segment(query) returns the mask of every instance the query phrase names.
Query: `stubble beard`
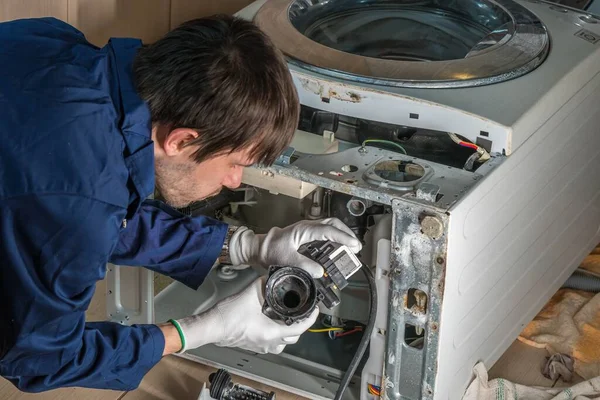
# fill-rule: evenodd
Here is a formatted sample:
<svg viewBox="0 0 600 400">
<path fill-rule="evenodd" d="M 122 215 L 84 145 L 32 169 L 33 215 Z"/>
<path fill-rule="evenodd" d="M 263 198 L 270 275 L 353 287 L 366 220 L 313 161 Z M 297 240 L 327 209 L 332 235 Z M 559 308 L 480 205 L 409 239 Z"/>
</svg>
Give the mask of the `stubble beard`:
<svg viewBox="0 0 600 400">
<path fill-rule="evenodd" d="M 196 200 L 191 198 L 189 194 L 189 189 L 191 184 L 190 179 L 192 171 L 192 167 L 184 164 L 167 164 L 157 159 L 155 165 L 155 186 L 160 195 L 169 206 L 176 208 L 183 208 L 188 206 Z"/>
</svg>

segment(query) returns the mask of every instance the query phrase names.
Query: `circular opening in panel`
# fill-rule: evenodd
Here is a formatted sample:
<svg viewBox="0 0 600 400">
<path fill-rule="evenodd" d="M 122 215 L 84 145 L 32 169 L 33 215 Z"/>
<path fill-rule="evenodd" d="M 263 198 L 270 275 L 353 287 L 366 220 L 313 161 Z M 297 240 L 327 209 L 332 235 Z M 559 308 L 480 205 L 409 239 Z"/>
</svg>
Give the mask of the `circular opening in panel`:
<svg viewBox="0 0 600 400">
<path fill-rule="evenodd" d="M 425 171 L 424 167 L 418 164 L 411 162 L 399 160 L 394 160 L 390 161 L 384 161 L 380 162 L 373 168 L 376 175 L 385 180 L 395 182 L 409 182 L 417 180 L 421 178 L 425 175 Z"/>
<path fill-rule="evenodd" d="M 359 168 L 353 165 L 345 165 L 340 169 L 344 172 L 356 172 L 358 169 Z"/>
</svg>

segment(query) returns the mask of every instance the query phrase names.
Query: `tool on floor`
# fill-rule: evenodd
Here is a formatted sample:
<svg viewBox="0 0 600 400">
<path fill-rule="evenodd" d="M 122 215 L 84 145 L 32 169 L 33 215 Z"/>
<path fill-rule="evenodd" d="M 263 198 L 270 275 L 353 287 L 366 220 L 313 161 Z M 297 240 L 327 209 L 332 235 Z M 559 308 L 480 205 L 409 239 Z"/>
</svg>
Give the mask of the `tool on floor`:
<svg viewBox="0 0 600 400">
<path fill-rule="evenodd" d="M 199 400 L 209 399 L 212 400 L 275 400 L 276 396 L 274 392 L 267 393 L 250 387 L 239 384 L 233 382 L 230 374 L 224 369 L 219 369 L 217 372 L 210 375 L 209 379 L 211 386 L 207 398 L 206 389 L 204 388 Z"/>
</svg>

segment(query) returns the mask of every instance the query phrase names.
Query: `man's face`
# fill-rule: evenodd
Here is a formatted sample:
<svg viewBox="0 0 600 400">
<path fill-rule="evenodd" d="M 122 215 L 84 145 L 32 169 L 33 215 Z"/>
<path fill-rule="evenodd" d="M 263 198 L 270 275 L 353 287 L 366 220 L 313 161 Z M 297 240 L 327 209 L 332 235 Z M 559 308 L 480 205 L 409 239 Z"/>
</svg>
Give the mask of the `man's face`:
<svg viewBox="0 0 600 400">
<path fill-rule="evenodd" d="M 177 145 L 168 142 L 177 136 L 179 129 L 170 133 L 168 137 L 162 145 L 155 140 L 155 185 L 168 204 L 178 208 L 184 207 L 194 202 L 216 195 L 225 187 L 232 189 L 239 187 L 241 183 L 244 168 L 253 164 L 249 156 L 250 148 L 228 154 L 217 155 L 200 163 L 195 162 L 191 157 L 194 150 L 193 146 L 187 147 L 181 146 L 185 141 Z"/>
</svg>

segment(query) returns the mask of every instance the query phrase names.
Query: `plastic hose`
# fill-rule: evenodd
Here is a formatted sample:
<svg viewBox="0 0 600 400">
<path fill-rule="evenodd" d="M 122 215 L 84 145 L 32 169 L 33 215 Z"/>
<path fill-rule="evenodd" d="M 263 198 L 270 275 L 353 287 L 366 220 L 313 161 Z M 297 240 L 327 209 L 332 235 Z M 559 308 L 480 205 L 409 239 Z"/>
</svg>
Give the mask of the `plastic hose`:
<svg viewBox="0 0 600 400">
<path fill-rule="evenodd" d="M 365 353 L 370 342 L 371 335 L 374 329 L 377 310 L 377 290 L 374 278 L 373 273 L 367 266 L 363 266 L 361 269 L 365 275 L 369 286 L 370 298 L 370 306 L 368 322 L 363 332 L 363 335 L 359 344 L 356 352 L 345 374 L 344 375 L 333 400 L 341 400 L 351 380 L 354 375 L 359 364 Z"/>
<path fill-rule="evenodd" d="M 600 293 L 600 277 L 578 271 L 577 271 L 561 286 L 564 288 L 587 291 L 594 293 Z"/>
</svg>

